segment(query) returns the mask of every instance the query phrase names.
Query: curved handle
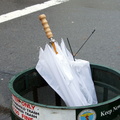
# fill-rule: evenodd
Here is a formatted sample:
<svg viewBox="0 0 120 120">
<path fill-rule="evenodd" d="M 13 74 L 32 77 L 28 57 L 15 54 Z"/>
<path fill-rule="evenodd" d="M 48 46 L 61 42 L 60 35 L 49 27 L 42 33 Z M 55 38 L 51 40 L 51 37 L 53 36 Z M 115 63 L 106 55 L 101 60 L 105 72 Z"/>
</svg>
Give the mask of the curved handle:
<svg viewBox="0 0 120 120">
<path fill-rule="evenodd" d="M 47 15 L 43 14 L 39 16 L 39 18 L 43 26 L 45 32 L 48 39 L 53 38 L 53 35 L 47 20 L 46 21 L 46 16 Z"/>
</svg>

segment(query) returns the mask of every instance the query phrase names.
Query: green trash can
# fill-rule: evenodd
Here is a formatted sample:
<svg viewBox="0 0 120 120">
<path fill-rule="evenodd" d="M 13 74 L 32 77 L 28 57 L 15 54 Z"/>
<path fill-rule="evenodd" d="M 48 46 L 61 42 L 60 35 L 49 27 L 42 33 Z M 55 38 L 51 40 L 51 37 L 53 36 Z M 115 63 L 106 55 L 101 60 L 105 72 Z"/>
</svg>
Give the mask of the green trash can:
<svg viewBox="0 0 120 120">
<path fill-rule="evenodd" d="M 98 100 L 98 104 L 86 106 L 72 107 L 67 107 L 60 97 L 51 88 L 45 81 L 38 73 L 34 68 L 24 71 L 21 73 L 15 76 L 10 80 L 9 84 L 9 88 L 12 94 L 11 116 L 11 118 L 13 120 L 49 120 L 99 120 L 120 120 L 120 71 L 117 71 L 104 66 L 91 64 L 92 77 L 94 82 Z"/>
</svg>

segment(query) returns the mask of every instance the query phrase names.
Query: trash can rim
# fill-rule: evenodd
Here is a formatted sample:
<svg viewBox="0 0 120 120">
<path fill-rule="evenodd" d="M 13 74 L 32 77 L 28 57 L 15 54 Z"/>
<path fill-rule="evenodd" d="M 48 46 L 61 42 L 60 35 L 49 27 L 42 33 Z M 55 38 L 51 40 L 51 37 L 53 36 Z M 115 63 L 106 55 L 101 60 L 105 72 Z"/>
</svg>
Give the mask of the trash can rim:
<svg viewBox="0 0 120 120">
<path fill-rule="evenodd" d="M 97 64 L 95 64 L 91 63 L 90 66 L 94 66 L 94 68 L 101 68 L 101 70 L 108 70 L 117 75 L 120 76 L 120 71 L 113 68 L 112 68 L 105 66 Z"/>
<path fill-rule="evenodd" d="M 36 68 L 34 67 L 32 68 L 30 68 L 23 71 L 12 77 L 13 78 L 9 81 L 9 85 L 8 86 L 13 95 L 20 99 L 21 100 L 27 103 L 41 107 L 43 107 L 55 109 L 77 109 L 86 108 L 90 107 L 88 108 L 94 107 L 98 107 L 99 106 L 108 104 L 117 100 L 120 99 L 120 95 L 117 96 L 111 99 L 104 102 L 99 103 L 97 104 L 85 106 L 75 106 L 71 107 L 63 106 L 55 106 L 42 104 L 34 102 L 23 97 L 16 92 L 13 87 L 13 83 L 17 77 L 26 72 L 32 70 Z M 96 68 L 100 68 L 106 70 L 108 70 L 117 75 L 120 75 L 120 71 L 113 69 L 112 69 L 108 67 L 96 64 L 90 64 L 92 68 L 94 66 Z"/>
</svg>

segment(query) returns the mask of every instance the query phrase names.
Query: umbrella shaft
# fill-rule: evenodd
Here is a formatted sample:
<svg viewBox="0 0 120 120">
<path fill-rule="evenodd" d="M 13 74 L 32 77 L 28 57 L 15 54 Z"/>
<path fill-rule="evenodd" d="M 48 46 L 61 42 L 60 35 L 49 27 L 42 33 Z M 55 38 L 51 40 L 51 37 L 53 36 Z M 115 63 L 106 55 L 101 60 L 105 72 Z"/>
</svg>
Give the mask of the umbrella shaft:
<svg viewBox="0 0 120 120">
<path fill-rule="evenodd" d="M 55 40 L 52 38 L 50 38 L 50 42 L 56 54 L 58 54 L 55 44 Z"/>
</svg>

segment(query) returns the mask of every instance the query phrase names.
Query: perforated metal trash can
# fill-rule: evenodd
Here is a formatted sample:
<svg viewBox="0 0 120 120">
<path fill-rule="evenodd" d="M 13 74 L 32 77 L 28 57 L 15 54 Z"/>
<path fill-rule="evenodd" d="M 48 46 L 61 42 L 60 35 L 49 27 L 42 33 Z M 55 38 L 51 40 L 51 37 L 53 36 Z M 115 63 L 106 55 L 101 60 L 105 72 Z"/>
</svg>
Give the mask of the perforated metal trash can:
<svg viewBox="0 0 120 120">
<path fill-rule="evenodd" d="M 15 76 L 10 80 L 9 84 L 9 88 L 12 94 L 11 116 L 11 120 L 22 120 L 20 119 L 29 120 L 120 120 L 120 71 L 116 71 L 107 67 L 103 67 L 105 66 L 91 64 L 92 77 L 93 77 L 99 104 L 87 106 L 71 107 L 67 107 L 62 100 L 55 92 L 56 91 L 52 90 L 42 77 L 40 76 L 34 68 L 24 71 L 21 73 Z"/>
</svg>

